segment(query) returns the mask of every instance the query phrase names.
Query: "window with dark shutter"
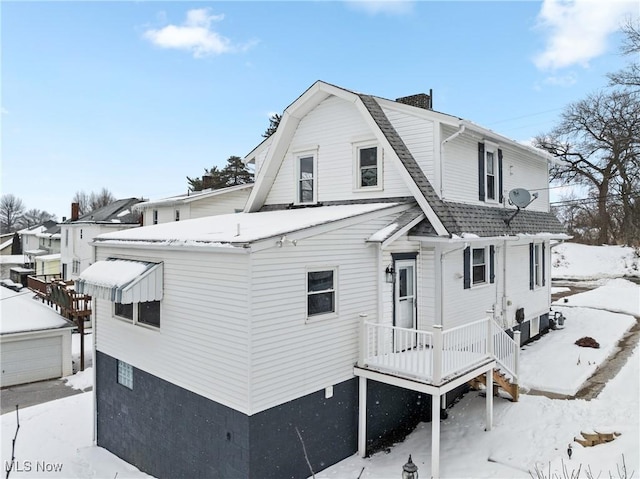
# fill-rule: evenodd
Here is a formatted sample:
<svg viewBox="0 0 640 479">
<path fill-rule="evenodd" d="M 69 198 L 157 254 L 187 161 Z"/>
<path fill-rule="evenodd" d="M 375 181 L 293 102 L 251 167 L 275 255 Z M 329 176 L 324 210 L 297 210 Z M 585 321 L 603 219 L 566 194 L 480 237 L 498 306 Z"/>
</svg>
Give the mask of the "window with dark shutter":
<svg viewBox="0 0 640 479">
<path fill-rule="evenodd" d="M 471 251 L 470 247 L 466 247 L 463 252 L 463 261 L 464 283 L 464 289 L 469 289 L 471 286 L 470 262 Z"/>
<path fill-rule="evenodd" d="M 479 198 L 480 201 L 485 201 L 485 148 L 484 143 L 478 143 L 478 176 Z"/>
<path fill-rule="evenodd" d="M 494 266 L 495 258 L 495 246 L 490 244 L 489 249 L 489 271 L 490 283 L 494 283 L 495 281 L 495 264 Z"/>
<path fill-rule="evenodd" d="M 503 191 L 503 153 L 501 149 L 498 149 L 498 181 L 499 197 L 499 201 L 501 204 L 504 200 Z"/>
<path fill-rule="evenodd" d="M 529 249 L 529 253 L 530 273 L 529 277 L 530 281 L 530 290 L 534 290 L 534 244 L 530 242 Z"/>
</svg>

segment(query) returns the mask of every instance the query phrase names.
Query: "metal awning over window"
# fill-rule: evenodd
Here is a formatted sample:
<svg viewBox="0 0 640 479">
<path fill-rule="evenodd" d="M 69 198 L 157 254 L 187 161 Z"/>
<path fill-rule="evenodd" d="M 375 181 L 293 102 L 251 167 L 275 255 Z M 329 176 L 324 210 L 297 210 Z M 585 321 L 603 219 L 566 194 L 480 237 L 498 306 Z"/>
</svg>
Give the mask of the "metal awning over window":
<svg viewBox="0 0 640 479">
<path fill-rule="evenodd" d="M 156 263 L 140 261 L 109 258 L 103 261 L 99 261 L 90 266 L 81 273 L 79 278 L 76 282 L 76 290 L 81 293 L 87 294 L 93 297 L 103 299 L 114 302 L 126 304 L 161 300 L 163 295 L 163 263 Z"/>
</svg>

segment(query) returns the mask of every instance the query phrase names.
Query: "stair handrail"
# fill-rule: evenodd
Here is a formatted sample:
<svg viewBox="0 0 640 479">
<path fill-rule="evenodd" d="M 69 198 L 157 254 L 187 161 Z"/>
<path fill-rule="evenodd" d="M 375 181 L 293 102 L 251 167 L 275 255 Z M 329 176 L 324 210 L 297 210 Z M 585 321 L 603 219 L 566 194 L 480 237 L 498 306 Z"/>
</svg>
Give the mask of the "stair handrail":
<svg viewBox="0 0 640 479">
<path fill-rule="evenodd" d="M 501 369 L 512 376 L 512 382 L 517 384 L 519 375 L 519 362 L 520 340 L 520 331 L 515 330 L 513 339 L 496 321 L 492 319 L 491 324 L 494 350 L 493 355 Z"/>
</svg>

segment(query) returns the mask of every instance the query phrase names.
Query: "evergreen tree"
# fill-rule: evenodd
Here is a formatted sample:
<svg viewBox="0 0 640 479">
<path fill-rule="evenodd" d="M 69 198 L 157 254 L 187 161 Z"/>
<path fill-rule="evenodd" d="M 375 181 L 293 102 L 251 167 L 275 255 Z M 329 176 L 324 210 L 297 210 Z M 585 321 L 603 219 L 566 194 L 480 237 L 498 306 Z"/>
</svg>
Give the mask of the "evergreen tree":
<svg viewBox="0 0 640 479">
<path fill-rule="evenodd" d="M 205 174 L 201 177 L 192 178 L 187 176 L 190 191 L 201 191 L 205 189 L 217 189 L 254 182 L 253 174 L 242 161 L 240 157 L 236 156 L 232 156 L 227 159 L 227 165 L 221 170 L 216 166 L 204 170 Z"/>
<path fill-rule="evenodd" d="M 265 138 L 269 137 L 276 132 L 277 129 L 282 118 L 280 114 L 274 113 L 270 118 L 270 124 L 266 131 L 261 135 Z"/>
</svg>

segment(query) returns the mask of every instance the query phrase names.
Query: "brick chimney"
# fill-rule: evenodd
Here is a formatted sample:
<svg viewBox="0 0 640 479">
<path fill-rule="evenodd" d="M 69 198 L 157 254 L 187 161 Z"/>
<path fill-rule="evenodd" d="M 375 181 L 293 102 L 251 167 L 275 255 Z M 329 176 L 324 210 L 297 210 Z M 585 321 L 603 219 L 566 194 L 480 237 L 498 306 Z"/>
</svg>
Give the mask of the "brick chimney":
<svg viewBox="0 0 640 479">
<path fill-rule="evenodd" d="M 412 106 L 424 109 L 431 110 L 433 106 L 432 101 L 432 90 L 430 89 L 430 94 L 421 93 L 414 95 L 398 98 L 394 101 L 401 103 Z"/>
<path fill-rule="evenodd" d="M 203 190 L 210 189 L 213 187 L 213 176 L 209 175 L 203 175 L 202 178 L 202 186 Z"/>
<path fill-rule="evenodd" d="M 79 203 L 77 202 L 75 202 L 71 204 L 71 216 L 70 220 L 73 221 L 74 221 L 78 220 L 79 216 Z"/>
</svg>

